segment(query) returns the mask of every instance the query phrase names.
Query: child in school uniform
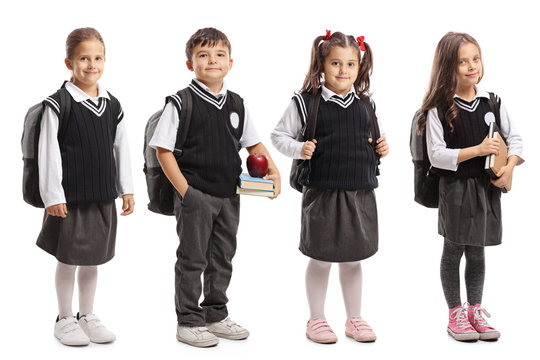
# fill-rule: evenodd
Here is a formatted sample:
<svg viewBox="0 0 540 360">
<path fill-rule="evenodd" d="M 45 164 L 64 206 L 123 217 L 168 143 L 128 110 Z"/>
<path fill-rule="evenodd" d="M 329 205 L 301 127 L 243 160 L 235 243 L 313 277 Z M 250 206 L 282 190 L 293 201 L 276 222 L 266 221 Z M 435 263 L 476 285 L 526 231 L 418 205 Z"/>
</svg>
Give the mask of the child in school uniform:
<svg viewBox="0 0 540 360">
<path fill-rule="evenodd" d="M 360 342 L 375 341 L 376 335 L 361 315 L 362 270 L 360 261 L 374 255 L 378 249 L 378 235 L 377 212 L 374 190 L 378 185 L 376 174 L 378 161 L 376 152 L 382 157 L 388 154 L 388 145 L 384 135 L 377 139 L 371 139 L 369 111 L 366 106 L 374 106 L 374 102 L 368 101 L 368 105 L 362 100 L 369 97 L 370 74 L 372 69 L 372 56 L 371 49 L 362 37 L 355 38 L 338 32 L 332 34 L 327 30 L 326 36 L 317 36 L 312 47 L 311 63 L 300 94 L 294 96 L 283 116 L 271 135 L 273 145 L 282 153 L 292 158 L 310 160 L 309 178 L 303 183 L 302 216 L 300 251 L 310 258 L 306 273 L 306 289 L 310 312 L 310 318 L 307 324 L 306 336 L 314 342 L 323 343 L 335 343 L 337 338 L 325 319 L 324 306 L 330 269 L 333 262 L 339 263 L 340 279 L 348 319 L 345 326 L 346 335 Z M 314 139 L 307 139 L 304 143 L 295 139 L 304 131 L 310 99 L 314 96 L 321 96 Z M 375 150 L 372 141 L 376 142 Z"/>
<path fill-rule="evenodd" d="M 116 99 L 97 83 L 103 73 L 105 60 L 105 47 L 101 35 L 94 28 L 80 28 L 71 32 L 66 41 L 66 67 L 73 72 L 71 81 L 64 83 L 72 105 L 63 136 L 59 137 L 59 121 L 60 97 L 56 94 L 45 99 L 38 148 L 39 184 L 40 193 L 46 209 L 42 228 L 37 241 L 38 246 L 58 259 L 55 280 L 59 311 L 53 334 L 65 345 L 88 345 L 90 341 L 98 344 L 116 340 L 114 333 L 104 327 L 97 316 L 92 313 L 97 281 L 97 265 L 108 262 L 114 256 L 117 221 L 115 199 L 119 196 L 123 197 L 122 216 L 133 213 L 134 206 L 130 159 L 125 124 L 121 107 L 111 105 Z M 73 317 L 72 304 L 75 273 L 78 268 L 79 310 L 77 317 Z"/>
<path fill-rule="evenodd" d="M 480 47 L 475 39 L 468 34 L 449 32 L 440 41 L 436 49 L 430 84 L 424 99 L 418 123 L 419 131 L 425 130 L 429 159 L 436 172 L 440 175 L 438 232 L 444 239 L 440 271 L 443 290 L 449 309 L 448 333 L 457 340 L 492 340 L 500 337 L 500 333 L 486 322 L 483 314 L 490 316 L 482 306 L 482 299 L 485 274 L 485 264 L 484 247 L 500 245 L 502 236 L 501 207 L 501 188 L 511 185 L 514 167 L 523 162 L 522 140 L 501 99 L 495 95 L 500 114 L 500 128 L 508 147 L 508 163 L 500 171 L 496 180 L 491 180 L 484 169 L 485 155 L 498 153 L 499 140 L 487 137 L 490 122 L 495 122 L 495 117 L 489 104 L 490 94 L 477 86 L 484 74 Z M 468 301 L 461 305 L 459 265 L 464 253 L 466 258 L 465 281 Z M 439 118 L 437 108 L 442 108 L 444 119 Z"/>
<path fill-rule="evenodd" d="M 187 137 L 181 157 L 175 158 L 174 150 L 182 107 L 181 99 L 175 95 L 167 98 L 167 103 L 149 145 L 157 150 L 157 157 L 164 172 L 175 188 L 174 209 L 179 240 L 175 270 L 175 296 L 177 319 L 177 340 L 198 347 L 206 347 L 218 345 L 218 337 L 236 340 L 248 338 L 249 332 L 228 317 L 226 292 L 232 275 L 232 259 L 236 250 L 236 237 L 239 220 L 240 199 L 236 192 L 236 185 L 242 170 L 238 151 L 244 146 L 250 154 L 261 153 L 267 156 L 269 164 L 268 173 L 264 178 L 274 180 L 276 197 L 280 192 L 280 174 L 265 146 L 261 143 L 247 108 L 235 101 L 223 81 L 232 66 L 231 45 L 225 34 L 215 28 L 203 28 L 194 33 L 186 44 L 187 68 L 195 73 L 195 79 L 187 86 L 192 96 L 193 109 Z M 200 292 L 204 292 L 204 301 L 199 305 Z M 236 136 L 240 130 L 242 134 L 238 142 Z M 201 285 L 201 275 L 204 275 L 204 286 Z M 244 119 L 238 119 L 241 113 L 245 114 Z"/>
</svg>

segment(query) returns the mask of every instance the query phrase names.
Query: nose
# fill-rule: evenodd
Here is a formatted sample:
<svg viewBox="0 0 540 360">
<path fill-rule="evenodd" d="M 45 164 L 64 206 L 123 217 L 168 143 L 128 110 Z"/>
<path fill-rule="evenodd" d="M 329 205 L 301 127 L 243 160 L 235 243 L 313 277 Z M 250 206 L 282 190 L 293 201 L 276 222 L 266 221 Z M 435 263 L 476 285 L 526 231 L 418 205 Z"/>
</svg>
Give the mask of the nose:
<svg viewBox="0 0 540 360">
<path fill-rule="evenodd" d="M 347 65 L 345 64 L 341 65 L 340 65 L 339 69 L 339 73 L 341 74 L 345 74 L 347 71 Z"/>
</svg>

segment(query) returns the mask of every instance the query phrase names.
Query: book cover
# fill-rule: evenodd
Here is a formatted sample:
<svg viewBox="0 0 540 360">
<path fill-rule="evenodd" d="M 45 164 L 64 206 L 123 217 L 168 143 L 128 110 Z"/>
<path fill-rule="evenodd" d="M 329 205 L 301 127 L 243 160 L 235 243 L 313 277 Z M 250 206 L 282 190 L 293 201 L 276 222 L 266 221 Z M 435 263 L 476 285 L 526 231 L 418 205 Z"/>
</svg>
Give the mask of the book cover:
<svg viewBox="0 0 540 360">
<path fill-rule="evenodd" d="M 241 188 L 237 185 L 236 192 L 237 194 L 246 195 L 256 196 L 267 197 L 275 197 L 275 193 L 272 189 L 272 191 L 261 190 L 247 189 Z"/>
<path fill-rule="evenodd" d="M 239 187 L 242 189 L 257 190 L 274 191 L 274 185 L 272 180 L 267 180 L 260 178 L 252 177 L 244 173 L 239 176 Z"/>
<path fill-rule="evenodd" d="M 500 169 L 507 164 L 508 153 L 508 149 L 506 144 L 501 135 L 501 131 L 495 122 L 490 123 L 488 138 L 497 138 L 500 140 L 499 153 L 498 155 L 492 154 L 486 156 L 485 167 L 484 167 L 486 171 L 493 180 L 499 178 L 495 175 L 500 171 Z M 504 188 L 508 191 L 511 189 L 511 183 Z"/>
</svg>

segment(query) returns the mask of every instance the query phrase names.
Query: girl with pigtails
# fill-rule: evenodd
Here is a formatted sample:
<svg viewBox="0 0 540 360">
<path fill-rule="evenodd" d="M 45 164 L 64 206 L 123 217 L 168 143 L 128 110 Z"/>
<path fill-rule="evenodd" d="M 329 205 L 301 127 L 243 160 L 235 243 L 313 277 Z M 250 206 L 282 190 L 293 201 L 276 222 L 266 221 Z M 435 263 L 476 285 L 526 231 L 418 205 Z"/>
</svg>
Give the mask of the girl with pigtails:
<svg viewBox="0 0 540 360">
<path fill-rule="evenodd" d="M 338 32 L 332 34 L 327 30 L 326 35 L 317 37 L 313 43 L 310 67 L 300 93 L 296 94 L 271 135 L 272 143 L 280 152 L 294 159 L 303 159 L 310 172 L 299 179 L 303 191 L 302 204 L 300 251 L 310 258 L 306 273 L 306 290 L 310 313 L 306 335 L 312 341 L 320 343 L 335 343 L 338 339 L 325 319 L 324 306 L 330 270 L 333 262 L 339 263 L 339 275 L 347 315 L 345 334 L 360 342 L 376 341 L 376 334 L 361 315 L 362 275 L 361 261 L 374 255 L 378 249 L 378 234 L 377 211 L 374 189 L 378 186 L 377 176 L 378 158 L 386 156 L 389 150 L 385 136 L 373 138 L 371 120 L 375 115 L 375 106 L 370 97 L 370 77 L 373 66 L 372 51 L 362 36 L 357 38 Z M 311 100 L 318 98 L 318 102 L 316 124 L 313 139 L 305 132 Z"/>
</svg>

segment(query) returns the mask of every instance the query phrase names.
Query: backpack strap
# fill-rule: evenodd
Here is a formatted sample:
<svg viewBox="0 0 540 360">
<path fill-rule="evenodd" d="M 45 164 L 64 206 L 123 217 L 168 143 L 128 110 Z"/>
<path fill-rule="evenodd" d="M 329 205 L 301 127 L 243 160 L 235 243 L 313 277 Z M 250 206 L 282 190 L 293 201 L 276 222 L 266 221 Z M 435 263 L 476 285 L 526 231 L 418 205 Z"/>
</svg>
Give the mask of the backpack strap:
<svg viewBox="0 0 540 360">
<path fill-rule="evenodd" d="M 378 166 L 380 163 L 380 155 L 376 151 L 376 147 L 377 145 L 376 140 L 380 138 L 380 131 L 375 111 L 371 102 L 370 98 L 366 96 L 367 97 L 362 97 L 362 101 L 363 101 L 369 116 L 371 129 L 372 145 L 376 155 L 377 163 L 376 175 L 380 175 L 380 172 Z"/>
<path fill-rule="evenodd" d="M 491 111 L 494 113 L 497 126 L 500 128 L 501 127 L 500 112 L 500 105 L 495 94 L 491 92 L 488 93 L 490 97 L 488 101 Z"/>
<path fill-rule="evenodd" d="M 71 106 L 71 97 L 69 93 L 65 87 L 66 81 L 65 81 L 62 86 L 57 92 L 59 96 L 59 103 L 60 107 L 58 119 L 59 122 L 58 133 L 57 137 L 60 142 L 63 138 L 66 131 L 68 121 L 70 116 Z"/>
<path fill-rule="evenodd" d="M 243 135 L 245 118 L 245 109 L 244 105 L 243 100 L 239 95 L 231 91 L 227 91 L 228 96 L 231 96 L 234 106 L 234 108 L 239 109 L 239 123 L 238 127 L 239 131 L 237 133 L 237 140 L 239 141 Z"/>
<path fill-rule="evenodd" d="M 191 120 L 191 116 L 193 107 L 193 102 L 191 93 L 188 88 L 178 91 L 176 95 L 180 97 L 181 105 L 182 107 L 179 116 L 180 117 L 175 146 L 173 153 L 179 157 L 183 155 L 183 147 L 185 143 Z"/>
<path fill-rule="evenodd" d="M 120 122 L 123 118 L 123 111 L 119 102 L 117 98 L 113 96 L 110 92 L 108 92 L 110 99 L 109 104 L 111 107 L 111 112 L 114 120 L 112 123 L 112 135 L 113 141 L 115 138 L 117 127 Z"/>
<path fill-rule="evenodd" d="M 310 96 L 307 114 L 307 118 L 306 127 L 304 134 L 304 140 L 312 141 L 314 139 L 315 135 L 318 114 L 318 110 L 321 96 L 322 88 L 319 88 L 317 92 L 314 96 Z"/>
</svg>

